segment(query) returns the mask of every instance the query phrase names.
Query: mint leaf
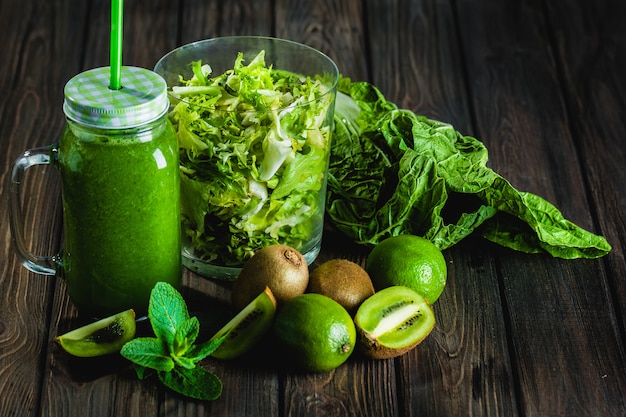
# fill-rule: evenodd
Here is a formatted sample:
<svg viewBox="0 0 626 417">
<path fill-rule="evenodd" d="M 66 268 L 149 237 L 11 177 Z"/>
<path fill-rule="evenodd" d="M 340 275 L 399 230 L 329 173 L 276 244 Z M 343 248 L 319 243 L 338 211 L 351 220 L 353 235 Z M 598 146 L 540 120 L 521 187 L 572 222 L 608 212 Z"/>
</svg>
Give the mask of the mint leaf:
<svg viewBox="0 0 626 417">
<path fill-rule="evenodd" d="M 159 372 L 159 378 L 163 384 L 174 391 L 189 397 L 201 400 L 215 400 L 221 395 L 222 389 L 222 384 L 219 378 L 214 374 L 199 366 L 192 369 L 176 368 L 169 372 Z"/>
<path fill-rule="evenodd" d="M 134 367 L 139 380 L 142 380 L 147 378 L 152 375 L 152 374 L 154 370 L 134 363 Z"/>
<path fill-rule="evenodd" d="M 196 317 L 192 317 L 184 322 L 183 324 L 177 327 L 175 335 L 172 356 L 183 356 L 194 343 L 199 334 L 200 326 L 198 319 Z"/>
<path fill-rule="evenodd" d="M 136 338 L 126 343 L 120 351 L 122 356 L 134 363 L 137 375 L 140 381 L 152 374 L 152 370 L 156 370 L 159 378 L 164 385 L 181 394 L 201 400 L 213 400 L 221 396 L 222 382 L 216 375 L 195 364 L 210 354 L 221 344 L 226 336 L 197 345 L 195 343 L 200 331 L 200 323 L 197 317 L 190 317 L 186 304 L 180 293 L 170 284 L 160 282 L 156 284 L 151 293 L 148 314 L 156 338 Z"/>
<path fill-rule="evenodd" d="M 196 362 L 191 359 L 184 356 L 177 356 L 173 355 L 172 358 L 177 366 L 182 367 L 180 368 L 190 369 L 194 368 L 196 366 Z"/>
<path fill-rule="evenodd" d="M 197 363 L 211 354 L 220 346 L 227 336 L 227 333 L 220 338 L 210 340 L 198 345 L 194 345 L 185 355 L 192 360 Z"/>
<path fill-rule="evenodd" d="M 170 352 L 174 352 L 174 342 L 177 328 L 189 319 L 189 315 L 186 304 L 180 293 L 172 285 L 162 282 L 158 282 L 151 292 L 148 314 L 153 330 L 158 339 L 162 340 L 170 350 Z"/>
<path fill-rule="evenodd" d="M 126 343 L 122 348 L 120 352 L 122 356 L 134 363 L 143 367 L 154 369 L 160 371 L 169 371 L 173 369 L 175 364 L 168 351 L 164 348 L 163 344 L 159 339 L 153 338 L 136 338 Z"/>
</svg>

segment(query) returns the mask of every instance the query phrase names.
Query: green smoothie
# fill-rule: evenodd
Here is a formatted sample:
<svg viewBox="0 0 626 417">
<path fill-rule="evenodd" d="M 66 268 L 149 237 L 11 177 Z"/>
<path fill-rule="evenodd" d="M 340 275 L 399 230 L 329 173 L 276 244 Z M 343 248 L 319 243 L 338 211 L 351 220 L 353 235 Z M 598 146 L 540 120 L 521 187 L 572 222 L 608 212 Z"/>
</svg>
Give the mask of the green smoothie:
<svg viewBox="0 0 626 417">
<path fill-rule="evenodd" d="M 140 315 L 146 314 L 150 293 L 156 282 L 163 281 L 180 288 L 181 278 L 179 179 L 178 149 L 174 131 L 170 123 L 161 118 L 143 129 L 123 130 L 90 129 L 69 121 L 60 143 L 58 151 L 58 165 L 61 172 L 65 229 L 65 242 L 61 260 L 60 274 L 66 282 L 71 299 L 81 312 L 101 317 L 132 308 Z"/>
</svg>

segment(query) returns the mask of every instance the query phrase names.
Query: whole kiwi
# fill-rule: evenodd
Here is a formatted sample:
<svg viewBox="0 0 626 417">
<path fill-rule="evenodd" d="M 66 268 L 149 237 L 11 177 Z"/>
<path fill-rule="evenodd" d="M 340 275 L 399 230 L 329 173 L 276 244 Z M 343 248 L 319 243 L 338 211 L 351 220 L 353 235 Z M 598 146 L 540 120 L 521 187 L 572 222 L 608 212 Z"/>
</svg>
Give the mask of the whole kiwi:
<svg viewBox="0 0 626 417">
<path fill-rule="evenodd" d="M 276 244 L 259 249 L 245 264 L 233 284 L 231 301 L 234 308 L 238 311 L 247 305 L 267 287 L 271 290 L 279 306 L 286 301 L 305 292 L 309 279 L 308 264 L 300 252 L 292 247 L 285 245 Z"/>
<path fill-rule="evenodd" d="M 340 304 L 350 313 L 354 313 L 361 303 L 370 296 L 374 294 L 374 288 L 371 280 L 368 274 L 362 267 L 355 263 L 346 259 L 332 259 L 321 264 L 314 269 L 310 274 L 307 292 L 317 293 L 325 295 L 331 298 Z"/>
</svg>

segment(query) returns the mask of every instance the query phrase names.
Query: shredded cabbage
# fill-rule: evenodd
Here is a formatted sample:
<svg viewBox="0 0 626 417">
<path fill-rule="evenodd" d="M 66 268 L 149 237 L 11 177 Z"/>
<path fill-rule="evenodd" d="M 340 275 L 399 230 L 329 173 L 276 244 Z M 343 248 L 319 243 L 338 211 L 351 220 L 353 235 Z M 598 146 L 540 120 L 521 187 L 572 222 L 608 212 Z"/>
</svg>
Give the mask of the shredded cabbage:
<svg viewBox="0 0 626 417">
<path fill-rule="evenodd" d="M 199 61 L 191 63 L 194 76 L 187 80 L 180 77 L 181 85 L 172 88 L 174 106 L 169 115 L 178 135 L 181 164 L 182 225 L 184 234 L 194 250 L 194 256 L 208 263 L 227 266 L 240 265 L 260 247 L 280 243 L 299 249 L 318 238 L 323 224 L 326 172 L 330 149 L 333 93 L 323 81 L 268 67 L 265 62 L 265 52 L 261 51 L 246 66 L 242 52 L 237 55 L 232 69 L 213 77 L 211 67 Z"/>
</svg>

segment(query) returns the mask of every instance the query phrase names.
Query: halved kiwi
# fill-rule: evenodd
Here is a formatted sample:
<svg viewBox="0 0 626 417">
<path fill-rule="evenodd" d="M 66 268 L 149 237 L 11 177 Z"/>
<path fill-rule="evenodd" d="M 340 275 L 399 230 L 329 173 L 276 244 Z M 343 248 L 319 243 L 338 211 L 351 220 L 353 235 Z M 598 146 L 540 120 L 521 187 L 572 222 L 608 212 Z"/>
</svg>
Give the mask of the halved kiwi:
<svg viewBox="0 0 626 417">
<path fill-rule="evenodd" d="M 238 357 L 249 351 L 262 337 L 272 326 L 274 317 L 276 310 L 276 300 L 270 288 L 266 287 L 263 292 L 256 297 L 211 338 L 213 340 L 221 337 L 227 335 L 223 342 L 212 354 L 213 357 L 220 359 L 230 359 Z"/>
<path fill-rule="evenodd" d="M 106 355 L 119 352 L 123 345 L 134 338 L 136 331 L 135 312 L 131 309 L 124 311 L 78 328 L 54 338 L 65 351 L 75 356 L 82 357 L 93 357 Z"/>
<path fill-rule="evenodd" d="M 378 292 L 364 301 L 359 308 L 355 316 L 355 322 L 359 338 L 359 348 L 369 357 L 376 359 L 385 359 L 399 356 L 411 350 L 429 335 L 435 325 L 435 317 L 433 309 L 426 299 L 414 290 L 403 286 L 392 286 Z"/>
</svg>

